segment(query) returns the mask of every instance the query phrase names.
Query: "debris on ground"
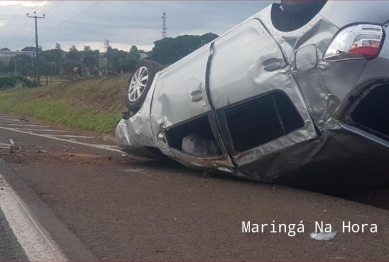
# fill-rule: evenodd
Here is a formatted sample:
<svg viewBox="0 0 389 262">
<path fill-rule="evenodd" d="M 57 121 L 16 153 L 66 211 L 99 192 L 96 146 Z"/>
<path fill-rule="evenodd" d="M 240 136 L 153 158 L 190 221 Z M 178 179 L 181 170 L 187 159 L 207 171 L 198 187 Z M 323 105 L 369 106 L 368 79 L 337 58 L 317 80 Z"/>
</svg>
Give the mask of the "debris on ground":
<svg viewBox="0 0 389 262">
<path fill-rule="evenodd" d="M 333 231 L 335 232 L 325 232 L 317 233 L 311 232 L 310 234 L 310 238 L 312 238 L 316 240 L 331 240 L 336 236 L 337 232 L 338 231 Z"/>
<path fill-rule="evenodd" d="M 24 117 L 20 118 L 19 117 L 19 121 L 24 121 L 28 122 L 29 120 Z"/>
<path fill-rule="evenodd" d="M 203 173 L 202 175 L 206 177 L 209 177 L 214 173 L 213 170 L 208 170 L 204 172 Z"/>
<path fill-rule="evenodd" d="M 10 144 L 5 143 L 1 143 L 0 141 L 0 149 L 8 149 L 12 150 L 15 149 L 19 149 L 15 147 L 15 143 L 14 143 L 13 139 L 8 139 L 10 140 Z"/>
<path fill-rule="evenodd" d="M 48 151 L 46 150 L 39 150 L 38 153 L 48 153 Z"/>
</svg>

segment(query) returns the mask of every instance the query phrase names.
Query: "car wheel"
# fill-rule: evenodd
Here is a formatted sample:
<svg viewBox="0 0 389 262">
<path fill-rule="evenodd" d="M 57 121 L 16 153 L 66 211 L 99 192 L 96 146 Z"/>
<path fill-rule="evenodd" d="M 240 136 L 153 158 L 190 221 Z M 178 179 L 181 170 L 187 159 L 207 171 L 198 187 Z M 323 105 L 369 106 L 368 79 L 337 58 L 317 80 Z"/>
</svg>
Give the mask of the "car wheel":
<svg viewBox="0 0 389 262">
<path fill-rule="evenodd" d="M 284 10 L 289 13 L 295 15 L 303 14 L 304 13 L 308 11 L 313 11 L 320 10 L 324 5 L 327 1 L 325 0 L 281 0 L 281 4 Z"/>
<path fill-rule="evenodd" d="M 133 73 L 129 81 L 128 86 L 128 91 L 125 100 L 126 105 L 129 111 L 136 112 L 140 109 L 144 102 L 151 85 L 154 79 L 156 73 L 162 69 L 162 65 L 154 61 L 150 60 L 143 60 Z"/>
</svg>

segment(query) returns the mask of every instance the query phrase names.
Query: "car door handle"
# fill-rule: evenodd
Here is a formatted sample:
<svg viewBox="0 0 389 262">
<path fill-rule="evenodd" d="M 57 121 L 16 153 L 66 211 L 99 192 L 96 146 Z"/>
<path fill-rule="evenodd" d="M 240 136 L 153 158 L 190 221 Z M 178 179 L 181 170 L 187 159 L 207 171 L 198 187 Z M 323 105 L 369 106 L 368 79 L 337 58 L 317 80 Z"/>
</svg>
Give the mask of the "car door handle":
<svg viewBox="0 0 389 262">
<path fill-rule="evenodd" d="M 273 58 L 272 58 L 267 60 L 262 63 L 263 66 L 265 71 L 271 72 L 276 70 L 280 68 L 281 66 L 280 62 L 277 59 Z"/>
<path fill-rule="evenodd" d="M 201 91 L 202 90 L 195 90 L 197 91 L 193 91 L 191 94 L 191 102 L 197 102 L 202 100 L 203 99 L 203 95 Z"/>
</svg>

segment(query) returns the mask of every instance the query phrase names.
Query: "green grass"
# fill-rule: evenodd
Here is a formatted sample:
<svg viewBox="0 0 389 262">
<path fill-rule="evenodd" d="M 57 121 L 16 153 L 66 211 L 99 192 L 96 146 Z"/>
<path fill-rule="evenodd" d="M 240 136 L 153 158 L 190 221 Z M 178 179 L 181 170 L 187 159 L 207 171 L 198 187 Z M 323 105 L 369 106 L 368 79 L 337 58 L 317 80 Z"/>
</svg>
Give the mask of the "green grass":
<svg viewBox="0 0 389 262">
<path fill-rule="evenodd" d="M 61 83 L 53 83 L 48 86 L 41 87 L 33 89 L 16 89 L 0 92 L 0 110 L 7 112 L 12 112 L 35 117 L 43 120 L 66 125 L 80 129 L 112 134 L 113 135 L 117 121 L 121 118 L 122 112 L 126 109 L 124 105 L 124 98 L 127 86 L 129 75 L 99 79 L 84 80 Z"/>
</svg>

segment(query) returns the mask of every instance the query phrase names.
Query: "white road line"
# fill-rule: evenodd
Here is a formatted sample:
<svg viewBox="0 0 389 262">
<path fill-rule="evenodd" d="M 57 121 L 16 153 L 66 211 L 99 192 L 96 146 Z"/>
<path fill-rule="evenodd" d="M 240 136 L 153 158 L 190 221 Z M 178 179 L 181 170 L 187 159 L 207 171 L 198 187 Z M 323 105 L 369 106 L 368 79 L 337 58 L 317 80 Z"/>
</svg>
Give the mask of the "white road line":
<svg viewBox="0 0 389 262">
<path fill-rule="evenodd" d="M 18 128 L 13 128 L 17 130 L 32 131 L 38 131 L 53 132 L 66 132 L 66 133 L 70 131 L 57 130 L 47 129 L 34 129 L 26 128 L 16 127 Z"/>
<path fill-rule="evenodd" d="M 0 125 L 14 126 L 18 126 L 33 127 L 43 127 L 47 128 L 51 126 L 36 125 L 32 124 L 21 123 L 19 124 L 9 123 L 1 123 L 0 121 Z"/>
<path fill-rule="evenodd" d="M 88 139 L 95 138 L 95 137 L 82 136 L 72 135 L 57 135 L 51 134 L 49 135 L 55 137 L 59 137 L 74 138 L 84 138 Z"/>
<path fill-rule="evenodd" d="M 0 129 L 2 129 L 17 132 L 32 135 L 41 137 L 48 138 L 55 140 L 66 142 L 70 143 L 77 144 L 94 148 L 102 149 L 115 152 L 119 152 L 122 153 L 122 151 L 117 148 L 118 147 L 114 148 L 112 147 L 114 146 L 108 145 L 90 144 L 82 142 L 69 140 L 44 134 L 31 133 L 29 132 L 16 129 L 12 128 L 2 127 L 0 125 Z"/>
<path fill-rule="evenodd" d="M 12 120 L 8 121 L 4 120 L 0 120 L 0 124 L 14 124 L 25 125 L 29 125 L 29 122 L 24 122 L 16 120 Z"/>
<path fill-rule="evenodd" d="M 0 207 L 6 218 L 13 233 L 23 249 L 29 261 L 68 261 L 56 243 L 51 238 L 49 234 L 38 221 L 35 221 L 27 206 L 9 185 L 0 173 L 0 186 L 2 187 L 0 201 Z"/>
<path fill-rule="evenodd" d="M 21 123 L 21 120 L 13 118 L 0 118 L 0 121 L 18 121 L 19 122 L 20 121 Z M 27 121 L 22 121 L 25 122 Z"/>
<path fill-rule="evenodd" d="M 2 122 L 9 123 L 16 123 L 14 122 L 26 123 L 19 120 L 13 119 L 0 119 L 1 124 Z"/>
</svg>

